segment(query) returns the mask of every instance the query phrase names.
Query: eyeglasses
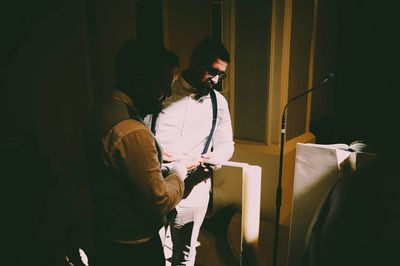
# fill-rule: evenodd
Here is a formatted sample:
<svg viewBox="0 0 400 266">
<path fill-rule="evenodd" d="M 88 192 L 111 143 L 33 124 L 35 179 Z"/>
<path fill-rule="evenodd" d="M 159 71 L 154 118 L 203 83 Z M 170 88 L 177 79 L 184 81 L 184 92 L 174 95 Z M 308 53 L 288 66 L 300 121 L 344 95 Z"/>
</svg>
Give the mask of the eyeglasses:
<svg viewBox="0 0 400 266">
<path fill-rule="evenodd" d="M 219 76 L 219 80 L 222 80 L 226 78 L 227 76 L 228 75 L 224 72 L 221 72 L 218 70 L 212 67 L 208 67 L 207 69 L 208 75 L 211 78 L 213 78 L 218 75 Z"/>
</svg>

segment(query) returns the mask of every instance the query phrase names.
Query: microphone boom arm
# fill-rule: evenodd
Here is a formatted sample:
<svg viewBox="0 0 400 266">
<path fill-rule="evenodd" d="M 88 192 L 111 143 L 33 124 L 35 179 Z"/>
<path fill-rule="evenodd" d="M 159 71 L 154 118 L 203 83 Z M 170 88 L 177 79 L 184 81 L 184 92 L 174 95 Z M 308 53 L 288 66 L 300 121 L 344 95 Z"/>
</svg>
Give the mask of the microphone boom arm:
<svg viewBox="0 0 400 266">
<path fill-rule="evenodd" d="M 279 234 L 279 230 L 280 210 L 282 199 L 282 185 L 281 187 L 282 180 L 283 158 L 285 137 L 286 127 L 286 112 L 289 105 L 296 100 L 309 93 L 321 87 L 325 84 L 328 80 L 333 79 L 334 75 L 333 73 L 328 73 L 325 79 L 319 84 L 313 88 L 309 89 L 302 93 L 289 100 L 284 107 L 282 114 L 281 122 L 280 143 L 279 171 L 278 182 L 276 193 L 276 212 L 274 234 L 273 258 L 272 266 L 277 266 L 277 257 Z"/>
</svg>

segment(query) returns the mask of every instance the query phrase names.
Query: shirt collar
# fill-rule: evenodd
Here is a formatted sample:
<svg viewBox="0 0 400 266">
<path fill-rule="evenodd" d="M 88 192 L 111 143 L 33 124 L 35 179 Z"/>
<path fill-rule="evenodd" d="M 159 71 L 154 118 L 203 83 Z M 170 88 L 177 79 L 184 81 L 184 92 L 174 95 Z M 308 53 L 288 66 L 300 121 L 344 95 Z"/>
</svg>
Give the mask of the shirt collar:
<svg viewBox="0 0 400 266">
<path fill-rule="evenodd" d="M 177 90 L 175 93 L 179 94 L 177 95 L 189 96 L 194 99 L 196 95 L 195 93 L 196 89 L 192 86 L 184 79 L 182 75 L 181 74 L 176 82 L 178 82 Z M 200 101 L 210 97 L 208 93 L 207 95 L 203 96 L 202 97 L 197 100 Z"/>
<path fill-rule="evenodd" d="M 184 76 L 180 75 L 177 81 L 179 84 L 178 88 L 180 89 L 179 93 L 188 96 L 194 96 L 195 92 L 195 88 L 190 85 L 183 77 Z"/>
<path fill-rule="evenodd" d="M 133 101 L 132 100 L 128 95 L 121 91 L 117 89 L 116 89 L 112 91 L 111 96 L 113 98 L 121 101 L 128 105 L 130 107 L 134 107 Z"/>
<path fill-rule="evenodd" d="M 132 98 L 131 99 L 128 95 L 121 91 L 117 89 L 114 89 L 111 94 L 111 97 L 117 100 L 121 101 L 127 105 L 133 112 L 138 120 L 144 124 L 145 124 L 142 117 L 139 113 L 139 112 L 135 107 Z"/>
</svg>

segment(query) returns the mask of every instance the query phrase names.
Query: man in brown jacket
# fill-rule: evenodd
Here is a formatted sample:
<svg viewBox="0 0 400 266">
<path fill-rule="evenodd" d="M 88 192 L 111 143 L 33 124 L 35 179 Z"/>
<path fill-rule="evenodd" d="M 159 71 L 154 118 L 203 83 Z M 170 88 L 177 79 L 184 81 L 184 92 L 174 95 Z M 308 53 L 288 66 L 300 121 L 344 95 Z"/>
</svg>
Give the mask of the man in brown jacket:
<svg viewBox="0 0 400 266">
<path fill-rule="evenodd" d="M 175 164 L 169 169 L 161 169 L 162 153 L 151 132 L 144 124 L 142 118 L 146 115 L 159 111 L 165 98 L 170 95 L 170 87 L 173 81 L 173 72 L 178 64 L 178 57 L 161 46 L 130 40 L 119 51 L 114 62 L 116 81 L 116 88 L 94 111 L 89 123 L 86 138 L 88 160 L 87 161 L 93 196 L 96 208 L 94 220 L 93 236 L 95 251 L 95 258 L 90 265 L 166 265 L 158 231 L 166 222 L 166 216 L 182 198 L 184 188 L 183 183 L 187 173 L 185 165 Z"/>
</svg>

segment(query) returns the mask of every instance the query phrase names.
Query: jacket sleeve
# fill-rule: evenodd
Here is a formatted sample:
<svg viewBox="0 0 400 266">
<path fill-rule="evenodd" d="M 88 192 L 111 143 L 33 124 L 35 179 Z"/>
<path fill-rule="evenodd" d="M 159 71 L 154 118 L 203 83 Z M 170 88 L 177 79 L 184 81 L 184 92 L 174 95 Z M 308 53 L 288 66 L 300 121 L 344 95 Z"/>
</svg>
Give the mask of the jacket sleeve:
<svg viewBox="0 0 400 266">
<path fill-rule="evenodd" d="M 105 158 L 122 179 L 128 190 L 132 192 L 132 196 L 133 204 L 137 204 L 150 213 L 160 215 L 166 214 L 175 207 L 182 198 L 184 187 L 183 183 L 177 175 L 171 173 L 164 178 L 161 171 L 161 167 L 155 142 L 153 136 L 149 130 L 143 126 L 137 127 L 137 121 L 127 120 L 120 123 L 119 128 L 137 128 L 134 130 L 112 130 L 106 136 L 103 142 L 104 151 L 106 151 Z M 128 125 L 133 122 L 133 126 Z"/>
</svg>

